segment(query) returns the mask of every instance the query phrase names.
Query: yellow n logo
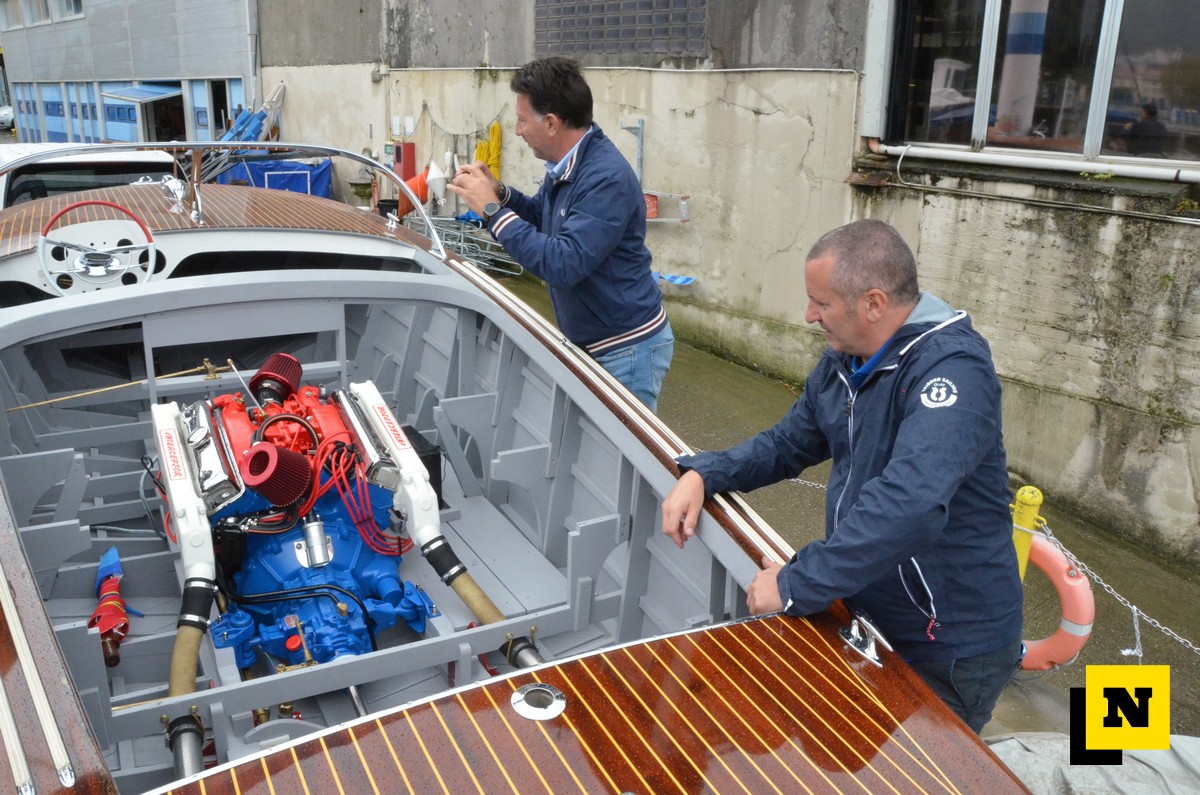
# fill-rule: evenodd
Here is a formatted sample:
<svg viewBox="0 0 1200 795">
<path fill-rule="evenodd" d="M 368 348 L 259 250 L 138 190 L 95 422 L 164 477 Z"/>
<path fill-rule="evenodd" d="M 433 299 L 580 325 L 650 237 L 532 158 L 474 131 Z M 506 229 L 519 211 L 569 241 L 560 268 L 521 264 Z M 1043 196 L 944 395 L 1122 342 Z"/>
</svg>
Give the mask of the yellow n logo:
<svg viewBox="0 0 1200 795">
<path fill-rule="evenodd" d="M 1071 764 L 1122 764 L 1122 750 L 1167 750 L 1170 744 L 1170 667 L 1129 665 L 1109 666 L 1088 665 L 1086 669 L 1084 688 L 1071 688 Z"/>
<path fill-rule="evenodd" d="M 1104 687 L 1103 695 L 1108 704 L 1108 712 L 1103 721 L 1105 728 L 1119 728 L 1123 726 L 1122 715 L 1131 727 L 1148 728 L 1150 724 L 1150 700 L 1155 692 L 1149 687 L 1138 687 L 1134 689 L 1134 694 L 1131 698 L 1128 690 L 1122 688 Z"/>
</svg>

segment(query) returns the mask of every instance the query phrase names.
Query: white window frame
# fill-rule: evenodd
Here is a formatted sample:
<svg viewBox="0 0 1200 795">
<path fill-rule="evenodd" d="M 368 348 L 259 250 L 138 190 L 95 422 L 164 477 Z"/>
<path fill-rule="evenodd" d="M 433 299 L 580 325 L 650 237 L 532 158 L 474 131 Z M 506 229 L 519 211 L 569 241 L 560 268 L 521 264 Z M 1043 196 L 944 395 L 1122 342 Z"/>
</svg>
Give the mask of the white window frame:
<svg viewBox="0 0 1200 795">
<path fill-rule="evenodd" d="M 974 109 L 970 144 L 914 141 L 879 147 L 885 154 L 902 154 L 968 162 L 989 162 L 1037 167 L 1039 161 L 1048 168 L 1077 171 L 1090 163 L 1095 163 L 1097 171 L 1148 177 L 1172 175 L 1178 181 L 1200 182 L 1200 163 L 1181 169 L 1175 163 L 1192 161 L 1164 161 L 1132 156 L 1102 155 L 1104 125 L 1109 101 L 1118 41 L 1125 0 L 1105 0 L 1089 108 L 1081 153 L 1049 153 L 1039 150 L 987 145 L 989 102 L 977 101 Z M 863 82 L 863 109 L 860 134 L 877 142 L 885 136 L 887 127 L 887 101 L 892 80 L 891 69 L 897 8 L 904 0 L 869 0 L 865 45 L 866 55 Z M 985 0 L 983 37 L 975 97 L 990 97 L 992 93 L 1002 0 Z"/>
</svg>

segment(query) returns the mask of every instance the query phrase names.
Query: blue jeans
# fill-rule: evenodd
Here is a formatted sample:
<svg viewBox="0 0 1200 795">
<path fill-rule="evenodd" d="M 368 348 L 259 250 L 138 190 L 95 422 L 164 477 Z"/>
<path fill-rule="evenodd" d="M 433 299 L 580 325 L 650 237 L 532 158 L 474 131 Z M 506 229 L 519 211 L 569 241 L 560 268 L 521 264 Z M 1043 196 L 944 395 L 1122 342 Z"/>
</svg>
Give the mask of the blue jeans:
<svg viewBox="0 0 1200 795">
<path fill-rule="evenodd" d="M 669 321 L 662 330 L 652 337 L 637 343 L 604 353 L 595 358 L 599 363 L 652 411 L 656 412 L 659 393 L 673 356 L 674 338 Z"/>
<path fill-rule="evenodd" d="M 975 656 L 946 661 L 911 661 L 910 665 L 940 698 L 977 734 L 990 719 L 997 700 L 1017 670 L 1023 656 L 1022 641 L 1018 639 L 994 651 Z"/>
</svg>

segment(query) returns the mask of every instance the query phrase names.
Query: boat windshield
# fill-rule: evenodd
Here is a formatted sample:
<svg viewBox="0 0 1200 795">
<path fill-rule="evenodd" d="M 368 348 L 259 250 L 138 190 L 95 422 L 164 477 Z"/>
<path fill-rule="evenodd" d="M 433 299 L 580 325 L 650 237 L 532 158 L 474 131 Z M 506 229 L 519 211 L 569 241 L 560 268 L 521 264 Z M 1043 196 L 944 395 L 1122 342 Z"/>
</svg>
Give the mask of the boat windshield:
<svg viewBox="0 0 1200 795">
<path fill-rule="evenodd" d="M 150 162 L 132 159 L 123 161 L 105 162 L 78 162 L 64 163 L 38 162 L 19 169 L 9 174 L 3 197 L 5 207 L 61 194 L 129 184 L 144 178 L 157 182 L 173 173 L 172 164 L 161 160 Z"/>
</svg>

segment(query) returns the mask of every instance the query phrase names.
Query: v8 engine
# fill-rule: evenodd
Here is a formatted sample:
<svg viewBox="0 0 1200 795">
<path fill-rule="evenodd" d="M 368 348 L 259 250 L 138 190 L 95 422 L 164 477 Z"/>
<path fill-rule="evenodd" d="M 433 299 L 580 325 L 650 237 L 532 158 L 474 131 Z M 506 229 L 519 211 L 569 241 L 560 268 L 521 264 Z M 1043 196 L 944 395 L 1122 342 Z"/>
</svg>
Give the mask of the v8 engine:
<svg viewBox="0 0 1200 795">
<path fill-rule="evenodd" d="M 420 634 L 436 608 L 422 589 L 399 578 L 400 558 L 418 539 L 426 556 L 438 540 L 437 503 L 425 468 L 374 385 L 367 381 L 336 392 L 301 383 L 302 367 L 293 356 L 275 353 L 249 381 L 249 394 L 238 392 L 183 406 L 172 404 L 153 406 L 152 414 L 163 490 L 170 509 L 170 525 L 181 551 L 186 581 L 181 625 L 192 619 L 206 626 L 208 609 L 201 597 L 193 610 L 188 602 L 214 586 L 226 596 L 227 607 L 209 629 L 215 645 L 234 649 L 239 667 L 250 667 L 261 652 L 282 666 L 318 663 L 374 650 L 377 634 L 401 621 Z"/>
</svg>

